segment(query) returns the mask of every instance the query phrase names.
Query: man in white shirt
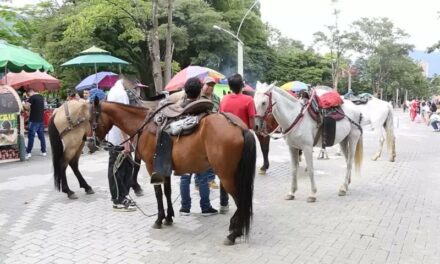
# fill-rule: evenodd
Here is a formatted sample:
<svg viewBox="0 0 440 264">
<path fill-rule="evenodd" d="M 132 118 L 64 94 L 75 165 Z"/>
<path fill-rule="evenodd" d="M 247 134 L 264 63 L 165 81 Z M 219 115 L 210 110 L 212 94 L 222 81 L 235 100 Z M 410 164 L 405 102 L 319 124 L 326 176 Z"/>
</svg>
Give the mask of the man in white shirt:
<svg viewBox="0 0 440 264">
<path fill-rule="evenodd" d="M 124 158 L 119 168 L 115 171 L 114 166 L 120 154 L 117 150 L 109 150 L 109 160 L 108 173 L 109 185 L 113 203 L 113 210 L 118 211 L 127 212 L 136 210 L 135 204 L 131 199 L 127 198 L 130 186 L 130 180 L 132 171 L 132 167 L 128 159 Z M 129 98 L 123 84 L 123 80 L 119 79 L 111 89 L 107 96 L 107 101 L 112 102 L 116 102 L 124 104 L 129 104 Z M 130 137 L 114 125 L 107 135 L 107 141 L 111 143 L 116 147 Z M 128 141 L 124 143 L 124 149 L 122 155 L 130 155 L 130 142 Z"/>
</svg>

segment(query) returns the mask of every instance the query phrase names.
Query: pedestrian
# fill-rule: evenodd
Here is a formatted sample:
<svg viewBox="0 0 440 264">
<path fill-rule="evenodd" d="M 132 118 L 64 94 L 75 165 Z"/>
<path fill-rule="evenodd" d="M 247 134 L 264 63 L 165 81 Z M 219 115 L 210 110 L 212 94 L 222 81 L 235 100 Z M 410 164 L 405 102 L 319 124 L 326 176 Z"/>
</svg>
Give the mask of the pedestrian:
<svg viewBox="0 0 440 264">
<path fill-rule="evenodd" d="M 44 132 L 44 97 L 35 91 L 31 87 L 26 91 L 28 98 L 26 102 L 25 102 L 23 106 L 25 109 L 30 111 L 28 125 L 28 144 L 26 150 L 26 154 L 25 158 L 28 159 L 30 158 L 33 147 L 34 142 L 35 134 L 37 134 L 40 141 L 41 149 L 40 155 L 47 156 L 46 148 L 46 144 Z"/>
<path fill-rule="evenodd" d="M 440 130 L 440 110 L 438 110 L 438 111 L 432 114 L 429 120 L 429 124 L 428 125 L 430 124 L 433 128 L 435 132 L 439 132 Z"/>
<path fill-rule="evenodd" d="M 410 105 L 410 117 L 411 121 L 414 121 L 416 117 L 417 113 L 418 103 L 418 101 L 413 99 Z"/>
<path fill-rule="evenodd" d="M 122 152 L 110 148 L 109 153 L 108 177 L 111 196 L 113 203 L 113 211 L 128 212 L 136 210 L 136 205 L 131 199 L 127 197 L 131 183 L 132 171 L 132 165 L 129 160 L 128 155 L 130 155 L 131 150 L 130 141 L 125 141 L 130 137 L 115 126 L 113 126 L 107 135 L 107 141 L 116 146 L 120 146 L 124 141 L 123 150 Z M 129 105 L 129 98 L 123 84 L 123 80 L 120 78 L 110 90 L 107 96 L 107 101 L 111 102 L 115 102 Z"/>
<path fill-rule="evenodd" d="M 252 97 L 243 94 L 242 91 L 244 84 L 241 74 L 236 74 L 228 77 L 228 83 L 230 90 L 233 92 L 223 97 L 220 103 L 219 112 L 228 112 L 233 114 L 240 118 L 247 126 L 250 129 L 254 128 L 255 123 L 254 118 L 256 114 L 255 106 Z M 225 211 L 227 211 L 229 198 L 227 193 L 220 184 L 220 204 L 221 206 L 220 211 L 222 211 L 223 207 Z"/>
<path fill-rule="evenodd" d="M 220 98 L 214 93 L 214 88 L 216 84 L 215 80 L 214 79 L 210 77 L 206 77 L 204 80 L 202 89 L 201 94 L 201 98 L 211 100 L 212 104 L 213 102 L 213 107 L 212 112 L 218 112 L 220 102 Z M 215 175 L 214 170 L 210 169 L 204 173 L 207 173 L 208 183 L 209 187 L 213 189 L 218 189 L 219 187 L 215 181 Z M 195 182 L 196 190 L 200 189 L 199 188 L 199 180 L 200 174 L 196 174 L 195 177 Z"/>
<path fill-rule="evenodd" d="M 213 173 L 211 169 L 203 173 L 197 174 L 196 173 L 196 177 L 198 177 L 199 186 L 200 202 L 200 206 L 202 211 L 202 215 L 205 216 L 213 215 L 218 213 L 218 211 L 212 207 L 209 198 L 210 192 L 208 184 L 208 176 Z M 179 211 L 181 215 L 185 216 L 190 214 L 191 204 L 190 187 L 191 179 L 191 174 L 186 174 L 181 176 L 180 182 L 181 200 L 181 207 Z M 187 80 L 184 86 L 186 97 L 181 105 L 183 107 L 190 103 L 195 101 L 199 98 L 201 93 L 202 85 L 200 81 L 196 76 Z"/>
</svg>

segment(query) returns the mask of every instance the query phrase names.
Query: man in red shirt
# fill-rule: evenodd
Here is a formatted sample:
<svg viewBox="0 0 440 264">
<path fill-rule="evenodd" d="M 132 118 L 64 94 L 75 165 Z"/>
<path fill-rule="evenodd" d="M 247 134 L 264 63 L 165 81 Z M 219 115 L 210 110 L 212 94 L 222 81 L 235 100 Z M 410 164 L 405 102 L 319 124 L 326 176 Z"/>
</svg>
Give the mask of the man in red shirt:
<svg viewBox="0 0 440 264">
<path fill-rule="evenodd" d="M 254 128 L 254 118 L 256 114 L 255 106 L 252 97 L 242 94 L 242 90 L 244 86 L 243 80 L 241 74 L 236 74 L 228 78 L 228 82 L 230 89 L 233 93 L 227 95 L 222 98 L 219 109 L 220 112 L 228 112 L 233 114 L 240 118 L 247 126 L 250 130 Z"/>
</svg>

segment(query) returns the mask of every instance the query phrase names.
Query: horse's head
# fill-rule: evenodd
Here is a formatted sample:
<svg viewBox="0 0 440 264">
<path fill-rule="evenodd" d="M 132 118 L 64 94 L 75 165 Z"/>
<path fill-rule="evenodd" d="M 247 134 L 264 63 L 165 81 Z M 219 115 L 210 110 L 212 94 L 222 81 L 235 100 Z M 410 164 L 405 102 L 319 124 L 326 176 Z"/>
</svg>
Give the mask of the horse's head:
<svg viewBox="0 0 440 264">
<path fill-rule="evenodd" d="M 91 104 L 90 111 L 91 111 L 90 116 L 90 121 L 92 132 L 92 137 L 94 141 L 95 145 L 99 146 L 101 141 L 103 140 L 110 129 L 111 129 L 112 125 L 108 116 L 102 114 L 101 111 L 101 103 L 100 101 L 96 96 L 94 100 Z"/>
<path fill-rule="evenodd" d="M 254 102 L 256 109 L 255 124 L 255 128 L 256 133 L 261 133 L 265 128 L 265 121 L 268 116 L 272 111 L 272 99 L 271 101 L 273 87 L 275 87 L 275 83 L 270 84 L 257 82 L 256 89 L 254 97 Z"/>
</svg>

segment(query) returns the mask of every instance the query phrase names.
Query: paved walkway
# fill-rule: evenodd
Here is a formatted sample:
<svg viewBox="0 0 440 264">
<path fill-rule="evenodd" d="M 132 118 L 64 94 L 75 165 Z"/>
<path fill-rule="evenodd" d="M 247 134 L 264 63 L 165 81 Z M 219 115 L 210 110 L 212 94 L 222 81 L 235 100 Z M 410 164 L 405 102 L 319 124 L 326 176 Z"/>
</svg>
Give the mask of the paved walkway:
<svg viewBox="0 0 440 264">
<path fill-rule="evenodd" d="M 366 131 L 364 140 L 365 152 L 364 166 L 360 177 L 354 176 L 349 193 L 346 197 L 338 197 L 337 192 L 344 179 L 344 158 L 332 155 L 336 149 L 330 149 L 331 160 L 315 162 L 318 200 L 315 204 L 306 203 L 311 184 L 302 169 L 299 179 L 299 190 L 295 201 L 282 200 L 290 184 L 290 168 L 288 151 L 283 141 L 273 142 L 270 156 L 271 168 L 267 176 L 256 175 L 253 225 L 249 241 L 239 240 L 237 246 L 227 247 L 222 245 L 232 213 L 208 217 L 201 217 L 197 193 L 193 191 L 194 202 L 191 216 L 176 216 L 174 226 L 158 230 L 150 229 L 155 217 L 146 217 L 139 212 L 129 213 L 116 213 L 112 211 L 106 175 L 107 163 L 107 153 L 84 155 L 79 166 L 96 193 L 86 196 L 69 170 L 69 182 L 72 189 L 77 191 L 80 199 L 71 201 L 63 194 L 54 191 L 49 157 L 38 156 L 38 149 L 34 149 L 35 154 L 30 161 L 0 164 L 0 263 L 254 263 L 440 263 L 440 180 L 438 169 L 440 146 L 440 134 L 421 124 L 409 123 L 407 115 L 396 111 L 397 141 L 397 162 L 388 163 L 385 157 L 375 163 L 369 160 L 377 144 L 371 131 Z M 142 170 L 145 196 L 135 199 L 147 214 L 155 214 L 156 206 L 153 189 L 147 184 L 146 171 Z M 178 179 L 174 178 L 175 212 L 180 206 Z M 212 195 L 214 207 L 219 207 L 218 191 L 213 191 Z"/>
</svg>

